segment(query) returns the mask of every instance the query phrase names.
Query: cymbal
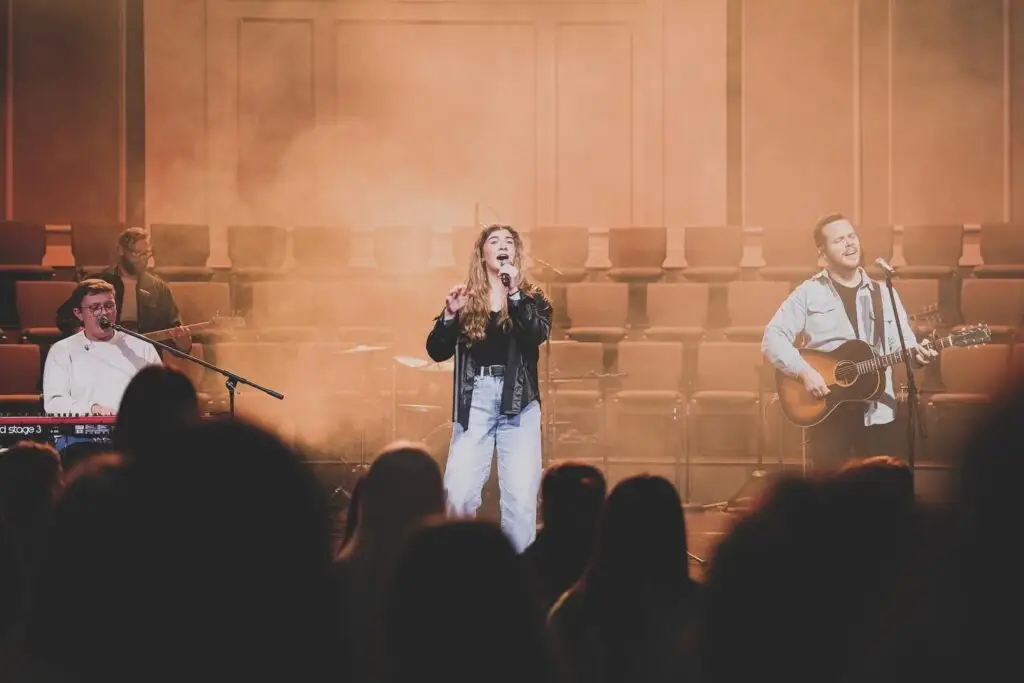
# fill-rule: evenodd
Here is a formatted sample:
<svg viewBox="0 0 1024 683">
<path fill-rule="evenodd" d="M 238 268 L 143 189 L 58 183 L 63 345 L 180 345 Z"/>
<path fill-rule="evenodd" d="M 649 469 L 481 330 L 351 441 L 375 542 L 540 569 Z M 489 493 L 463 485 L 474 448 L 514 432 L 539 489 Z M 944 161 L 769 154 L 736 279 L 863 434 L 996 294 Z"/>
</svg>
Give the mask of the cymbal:
<svg viewBox="0 0 1024 683">
<path fill-rule="evenodd" d="M 447 361 L 442 363 L 438 363 L 417 357 L 405 356 L 397 356 L 392 359 L 400 365 L 425 372 L 442 373 L 452 372 L 454 365 L 453 361 Z"/>
<path fill-rule="evenodd" d="M 389 346 L 379 346 L 359 345 L 349 349 L 342 350 L 337 352 L 340 355 L 374 352 L 386 350 L 390 348 Z"/>
</svg>

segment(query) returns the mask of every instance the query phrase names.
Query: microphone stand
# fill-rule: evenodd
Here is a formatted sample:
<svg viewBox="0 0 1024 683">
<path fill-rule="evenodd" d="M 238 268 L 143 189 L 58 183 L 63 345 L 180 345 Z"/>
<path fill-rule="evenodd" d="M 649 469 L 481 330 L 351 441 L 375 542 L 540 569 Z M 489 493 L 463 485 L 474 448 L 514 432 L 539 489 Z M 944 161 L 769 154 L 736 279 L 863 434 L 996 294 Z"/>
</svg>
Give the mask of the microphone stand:
<svg viewBox="0 0 1024 683">
<path fill-rule="evenodd" d="M 887 269 L 883 269 L 893 311 L 904 364 L 907 376 L 907 396 L 908 416 L 907 429 L 908 463 L 912 479 L 915 471 L 915 443 L 918 429 L 923 439 L 928 437 L 918 409 L 918 391 L 909 352 L 907 347 L 897 306 L 892 280 L 893 273 Z"/>
<path fill-rule="evenodd" d="M 235 392 L 237 384 L 241 383 L 259 390 L 279 400 L 285 399 L 283 394 L 262 386 L 246 378 L 219 367 L 202 359 L 198 358 L 180 350 L 175 347 L 149 338 L 144 335 L 108 321 L 106 324 L 100 324 L 105 329 L 110 328 L 149 343 L 178 357 L 186 359 L 207 369 L 218 373 L 226 378 L 226 385 L 229 396 L 229 413 L 233 418 L 235 414 Z"/>
<path fill-rule="evenodd" d="M 545 383 L 544 399 L 548 406 L 544 413 L 547 417 L 547 427 L 544 431 L 544 441 L 553 438 L 554 420 L 554 404 L 551 398 L 552 389 L 551 378 L 550 345 L 551 335 L 550 330 L 544 345 L 545 361 L 544 379 Z M 542 259 L 531 254 L 527 254 L 528 258 L 544 267 L 551 275 L 563 275 L 562 271 Z M 553 445 L 549 442 L 544 448 L 545 452 L 549 453 L 548 458 L 553 457 Z M 552 282 L 545 278 L 544 285 L 549 290 L 546 294 L 553 297 L 550 287 Z M 552 324 L 554 317 L 554 313 L 552 309 Z"/>
</svg>

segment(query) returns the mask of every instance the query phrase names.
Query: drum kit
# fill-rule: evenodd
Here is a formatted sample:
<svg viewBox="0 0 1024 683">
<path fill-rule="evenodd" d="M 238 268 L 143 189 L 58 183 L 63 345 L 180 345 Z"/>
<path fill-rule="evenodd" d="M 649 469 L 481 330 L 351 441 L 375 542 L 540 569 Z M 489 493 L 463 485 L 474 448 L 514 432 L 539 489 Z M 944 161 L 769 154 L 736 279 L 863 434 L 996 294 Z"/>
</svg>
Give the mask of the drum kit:
<svg viewBox="0 0 1024 683">
<path fill-rule="evenodd" d="M 390 376 L 390 424 L 387 430 L 391 440 L 406 439 L 423 443 L 442 467 L 446 459 L 452 426 L 452 386 L 454 370 L 454 361 L 439 362 L 413 355 L 383 355 L 393 352 L 393 346 L 386 344 L 360 344 L 337 352 L 338 355 L 368 355 L 368 362 L 360 364 L 365 368 L 386 369 Z M 547 407 L 542 427 L 545 433 L 545 461 L 554 456 L 551 438 L 559 429 L 575 425 L 576 421 L 556 420 L 556 406 L 547 400 L 553 390 L 560 385 L 603 379 L 607 376 L 592 372 L 581 376 L 545 373 L 542 390 Z M 372 457 L 369 445 L 364 441 L 359 466 L 367 468 Z M 572 440 L 585 437 L 575 434 L 571 429 L 567 436 Z"/>
<path fill-rule="evenodd" d="M 372 356 L 373 362 L 364 363 L 363 368 L 386 368 L 390 376 L 390 440 L 405 439 L 422 442 L 427 445 L 432 455 L 443 463 L 443 459 L 446 455 L 451 426 L 451 406 L 430 400 L 440 396 L 450 396 L 454 362 L 448 361 L 439 363 L 425 358 L 409 355 L 394 355 L 385 359 L 381 356 L 393 350 L 393 346 L 382 344 L 361 344 L 336 352 L 340 355 L 367 354 Z M 370 455 L 365 447 L 361 454 L 361 465 L 368 466 Z M 403 385 L 406 378 L 412 386 L 407 388 Z"/>
</svg>

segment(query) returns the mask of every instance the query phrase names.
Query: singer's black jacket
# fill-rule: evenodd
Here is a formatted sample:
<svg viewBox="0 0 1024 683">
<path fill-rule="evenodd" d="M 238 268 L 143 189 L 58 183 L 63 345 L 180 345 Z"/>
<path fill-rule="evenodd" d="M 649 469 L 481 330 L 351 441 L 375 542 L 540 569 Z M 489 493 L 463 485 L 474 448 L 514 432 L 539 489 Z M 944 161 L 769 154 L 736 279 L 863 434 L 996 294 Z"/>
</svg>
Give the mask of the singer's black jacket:
<svg viewBox="0 0 1024 683">
<path fill-rule="evenodd" d="M 534 400 L 540 400 L 538 377 L 539 347 L 550 337 L 551 307 L 545 296 L 538 290 L 530 294 L 522 293 L 518 301 L 509 296 L 508 311 L 512 325 L 500 412 L 505 415 L 517 415 Z M 434 320 L 434 325 L 426 340 L 426 352 L 436 362 L 443 362 L 455 356 L 453 420 L 467 430 L 473 389 L 477 368 L 462 334 L 458 315 L 446 324 L 443 311 Z"/>
<path fill-rule="evenodd" d="M 146 270 L 140 273 L 136 281 L 137 320 L 139 333 L 146 333 L 178 326 L 182 323 L 180 313 L 169 287 L 163 280 Z M 88 279 L 101 279 L 111 284 L 114 288 L 117 307 L 117 323 L 120 324 L 124 297 L 124 284 L 116 265 L 87 276 Z M 56 323 L 64 337 L 74 334 L 81 326 L 81 322 L 74 315 L 72 302 L 70 298 L 57 310 Z"/>
</svg>

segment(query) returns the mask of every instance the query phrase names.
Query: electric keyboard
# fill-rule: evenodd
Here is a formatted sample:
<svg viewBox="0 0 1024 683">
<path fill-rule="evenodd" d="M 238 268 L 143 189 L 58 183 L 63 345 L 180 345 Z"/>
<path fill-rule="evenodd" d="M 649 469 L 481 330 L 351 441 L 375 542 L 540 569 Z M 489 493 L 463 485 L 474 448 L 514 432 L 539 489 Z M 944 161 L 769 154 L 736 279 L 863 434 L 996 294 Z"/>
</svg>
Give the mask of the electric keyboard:
<svg viewBox="0 0 1024 683">
<path fill-rule="evenodd" d="M 38 415 L 36 416 L 0 416 L 0 447 L 10 446 L 21 440 L 26 440 L 52 442 L 57 436 L 78 436 L 99 439 L 108 439 L 112 437 L 116 416 L 80 415 Z"/>
</svg>

